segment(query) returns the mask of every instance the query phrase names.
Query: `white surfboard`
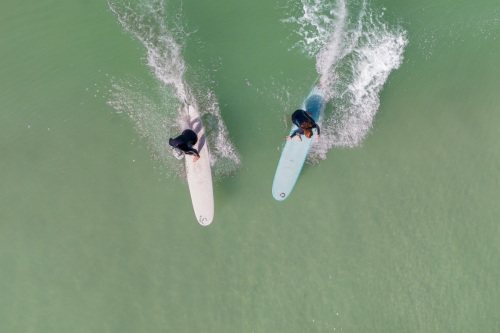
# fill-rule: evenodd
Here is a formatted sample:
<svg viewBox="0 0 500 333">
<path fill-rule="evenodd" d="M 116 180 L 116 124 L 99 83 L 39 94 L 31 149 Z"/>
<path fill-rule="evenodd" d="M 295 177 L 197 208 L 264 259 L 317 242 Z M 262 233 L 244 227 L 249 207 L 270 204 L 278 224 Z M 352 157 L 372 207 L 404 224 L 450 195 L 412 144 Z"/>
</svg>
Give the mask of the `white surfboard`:
<svg viewBox="0 0 500 333">
<path fill-rule="evenodd" d="M 316 138 L 316 129 L 313 129 L 313 137 L 308 139 L 303 135 L 301 143 L 294 138 L 285 143 L 277 168 L 274 179 L 272 189 L 272 194 L 275 199 L 279 201 L 285 200 L 291 193 L 298 179 L 303 166 L 312 143 Z M 324 99 L 324 92 L 319 86 L 315 86 L 304 101 L 301 108 L 311 113 L 313 118 L 317 123 L 325 106 Z M 290 136 L 298 127 L 294 124 L 290 132 Z"/>
<path fill-rule="evenodd" d="M 193 105 L 187 104 L 185 108 L 189 117 L 190 129 L 196 132 L 198 139 L 198 143 L 192 147 L 198 150 L 200 157 L 196 162 L 193 162 L 194 155 L 185 155 L 185 163 L 187 179 L 194 212 L 199 223 L 204 226 L 208 226 L 212 223 L 214 215 L 214 202 L 212 178 L 209 153 L 204 128 L 199 113 Z"/>
</svg>

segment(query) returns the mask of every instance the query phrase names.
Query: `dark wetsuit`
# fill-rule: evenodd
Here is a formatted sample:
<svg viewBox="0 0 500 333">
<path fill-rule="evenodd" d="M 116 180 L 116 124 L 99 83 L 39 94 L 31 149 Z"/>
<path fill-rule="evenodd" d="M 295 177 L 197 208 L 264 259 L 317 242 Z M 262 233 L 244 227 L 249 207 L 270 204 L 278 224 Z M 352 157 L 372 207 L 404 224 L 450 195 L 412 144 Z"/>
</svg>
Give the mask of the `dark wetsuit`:
<svg viewBox="0 0 500 333">
<path fill-rule="evenodd" d="M 199 152 L 195 149 L 191 147 L 196 144 L 198 140 L 196 133 L 192 130 L 186 129 L 179 136 L 174 139 L 170 138 L 169 141 L 169 145 L 175 148 L 182 150 L 185 154 L 199 156 Z"/>
<path fill-rule="evenodd" d="M 293 133 L 289 136 L 293 138 L 296 135 L 302 135 L 304 134 L 304 130 L 300 128 L 300 125 L 305 122 L 305 121 L 310 120 L 312 124 L 312 128 L 316 128 L 317 130 L 317 135 L 320 135 L 320 130 L 319 126 L 315 123 L 314 119 L 309 115 L 308 115 L 306 111 L 299 109 L 294 112 L 291 117 L 293 122 L 297 127 L 298 125 L 298 129 L 293 132 Z"/>
</svg>

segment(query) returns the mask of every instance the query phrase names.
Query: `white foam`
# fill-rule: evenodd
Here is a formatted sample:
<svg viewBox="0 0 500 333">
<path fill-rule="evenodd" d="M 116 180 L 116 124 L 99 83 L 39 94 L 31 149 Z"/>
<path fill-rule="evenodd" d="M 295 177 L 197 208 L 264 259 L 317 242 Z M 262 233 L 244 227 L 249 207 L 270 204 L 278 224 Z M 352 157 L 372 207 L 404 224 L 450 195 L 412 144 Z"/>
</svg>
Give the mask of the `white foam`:
<svg viewBox="0 0 500 333">
<path fill-rule="evenodd" d="M 330 38 L 333 28 L 337 23 L 337 19 L 343 15 L 337 15 L 338 11 L 342 12 L 343 0 L 338 6 L 332 2 L 320 0 L 302 0 L 302 12 L 300 17 L 293 16 L 281 21 L 296 24 L 299 26 L 296 32 L 302 39 L 296 44 L 291 47 L 294 48 L 298 48 L 307 54 L 312 57 L 316 56 Z"/>
</svg>

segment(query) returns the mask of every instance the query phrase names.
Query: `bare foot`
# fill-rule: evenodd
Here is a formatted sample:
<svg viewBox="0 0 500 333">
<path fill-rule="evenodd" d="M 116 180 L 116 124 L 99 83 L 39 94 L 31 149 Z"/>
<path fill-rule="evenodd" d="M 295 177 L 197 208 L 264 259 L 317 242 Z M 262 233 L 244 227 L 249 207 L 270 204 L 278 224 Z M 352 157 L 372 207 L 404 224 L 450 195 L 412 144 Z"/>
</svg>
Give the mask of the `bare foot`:
<svg viewBox="0 0 500 333">
<path fill-rule="evenodd" d="M 301 142 L 302 140 L 300 136 L 301 135 L 297 135 L 296 137 L 297 141 Z"/>
<path fill-rule="evenodd" d="M 290 135 L 289 137 L 288 135 L 286 138 L 287 141 L 290 141 L 291 139 Z"/>
</svg>

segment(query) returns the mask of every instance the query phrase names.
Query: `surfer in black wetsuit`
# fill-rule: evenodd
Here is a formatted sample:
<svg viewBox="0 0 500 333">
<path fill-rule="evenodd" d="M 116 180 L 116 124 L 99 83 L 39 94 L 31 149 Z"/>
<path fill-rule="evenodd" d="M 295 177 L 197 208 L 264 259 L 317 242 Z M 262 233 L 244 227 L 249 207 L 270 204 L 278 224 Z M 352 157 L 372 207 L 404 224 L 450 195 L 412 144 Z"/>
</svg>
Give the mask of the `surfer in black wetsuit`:
<svg viewBox="0 0 500 333">
<path fill-rule="evenodd" d="M 320 128 L 315 122 L 311 115 L 311 113 L 300 109 L 294 112 L 291 117 L 293 123 L 299 128 L 294 131 L 291 135 L 286 137 L 287 140 L 291 140 L 295 135 L 298 141 L 302 141 L 300 135 L 304 135 L 308 138 L 311 138 L 313 133 L 311 129 L 316 128 L 317 130 L 317 137 L 319 140 L 320 134 Z"/>
<path fill-rule="evenodd" d="M 186 129 L 179 136 L 174 139 L 170 138 L 169 140 L 169 144 L 171 147 L 176 148 L 188 155 L 194 155 L 193 162 L 196 162 L 200 157 L 198 151 L 192 147 L 196 144 L 198 140 L 197 135 L 194 131 L 190 129 Z"/>
</svg>

